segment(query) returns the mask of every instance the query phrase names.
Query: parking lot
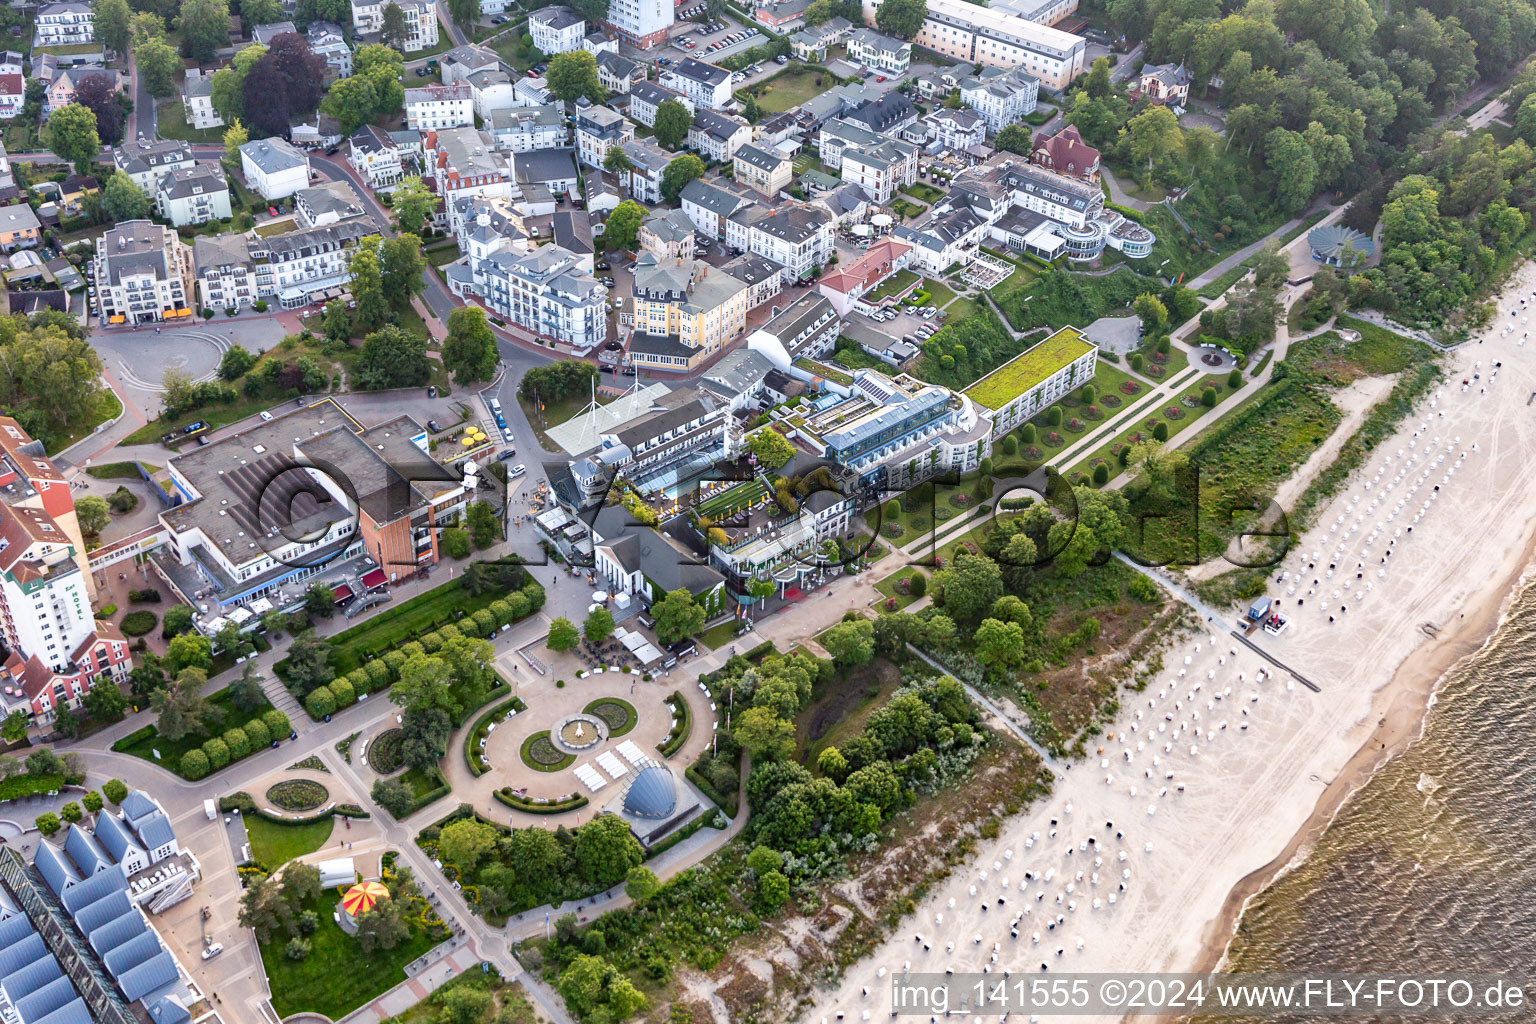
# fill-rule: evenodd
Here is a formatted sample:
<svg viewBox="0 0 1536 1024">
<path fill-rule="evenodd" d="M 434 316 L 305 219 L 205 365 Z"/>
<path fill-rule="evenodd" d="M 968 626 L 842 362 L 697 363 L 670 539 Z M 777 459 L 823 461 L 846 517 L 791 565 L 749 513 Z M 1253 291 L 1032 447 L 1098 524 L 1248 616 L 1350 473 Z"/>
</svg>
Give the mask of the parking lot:
<svg viewBox="0 0 1536 1024">
<path fill-rule="evenodd" d="M 702 11 L 697 5 L 686 3 L 676 7 L 676 20 L 668 45 L 648 52 L 646 56 L 675 62 L 689 56 L 699 60 L 714 63 L 766 42 L 768 38 L 752 25 L 739 22 L 729 15 L 723 15 L 709 27 L 692 20 L 689 11 Z"/>
</svg>

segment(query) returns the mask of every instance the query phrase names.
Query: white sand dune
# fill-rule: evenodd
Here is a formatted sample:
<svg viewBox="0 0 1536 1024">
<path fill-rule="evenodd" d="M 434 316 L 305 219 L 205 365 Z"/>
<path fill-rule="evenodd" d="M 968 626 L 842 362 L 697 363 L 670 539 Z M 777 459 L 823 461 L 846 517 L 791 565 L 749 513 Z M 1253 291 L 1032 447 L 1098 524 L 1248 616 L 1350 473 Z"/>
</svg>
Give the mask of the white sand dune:
<svg viewBox="0 0 1536 1024">
<path fill-rule="evenodd" d="M 888 1019 L 890 976 L 910 960 L 912 972 L 1042 971 L 1168 971 L 1210 968 L 1230 933 L 1240 901 L 1287 863 L 1380 761 L 1417 735 L 1432 686 L 1455 659 L 1476 649 L 1495 627 L 1500 607 L 1529 560 L 1536 523 L 1536 407 L 1526 403 L 1536 388 L 1536 347 L 1518 344 L 1526 328 L 1507 312 L 1523 294 L 1536 312 L 1536 269 L 1527 266 L 1513 280 L 1491 329 L 1449 357 L 1445 384 L 1351 480 L 1284 564 L 1292 579 L 1271 589 L 1292 623 L 1282 636 L 1254 635 L 1260 646 L 1322 687 L 1314 694 L 1280 670 L 1257 682 L 1264 660 L 1215 627 L 1169 653 L 1165 669 L 1144 694 L 1127 693 L 1122 718 L 1097 755 L 1075 764 L 1049 800 L 1013 821 L 998 840 L 983 843 L 969 869 L 955 872 L 870 958 L 848 970 L 840 988 L 822 992 L 801 1019 L 817 1021 L 843 1010 L 849 1019 Z M 1026 908 L 1016 941 L 1009 934 L 1010 920 Z M 1440 630 L 1435 640 L 1419 628 L 1427 622 Z M 1020 892 L 1027 868 L 1036 878 Z"/>
</svg>

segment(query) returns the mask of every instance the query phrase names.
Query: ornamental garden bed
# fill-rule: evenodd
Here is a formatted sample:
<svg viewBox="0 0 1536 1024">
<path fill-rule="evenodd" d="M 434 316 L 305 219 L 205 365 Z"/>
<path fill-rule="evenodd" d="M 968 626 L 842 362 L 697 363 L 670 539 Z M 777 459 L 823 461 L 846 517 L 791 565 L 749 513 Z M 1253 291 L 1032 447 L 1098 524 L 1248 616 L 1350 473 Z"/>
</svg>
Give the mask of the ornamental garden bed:
<svg viewBox="0 0 1536 1024">
<path fill-rule="evenodd" d="M 547 730 L 529 735 L 520 747 L 519 755 L 524 764 L 537 771 L 548 773 L 558 771 L 570 766 L 576 759 L 575 755 L 566 754 L 554 745 Z"/>
<path fill-rule="evenodd" d="M 312 810 L 321 806 L 330 797 L 327 788 L 316 780 L 293 779 L 280 781 L 268 788 L 266 795 L 268 800 L 277 807 L 285 811 L 300 812 Z"/>
<path fill-rule="evenodd" d="M 366 759 L 370 768 L 380 775 L 390 775 L 400 770 L 404 763 L 402 749 L 404 733 L 402 728 L 391 728 L 378 736 L 369 746 L 366 755 Z"/>
<path fill-rule="evenodd" d="M 616 697 L 604 697 L 589 703 L 583 708 L 583 712 L 600 718 L 608 727 L 610 739 L 622 736 L 633 730 L 639 718 L 634 706 L 627 701 Z"/>
<path fill-rule="evenodd" d="M 666 700 L 672 714 L 673 724 L 666 738 L 657 748 L 664 758 L 669 758 L 685 745 L 691 730 L 691 712 L 686 701 L 679 692 L 674 691 Z"/>
</svg>

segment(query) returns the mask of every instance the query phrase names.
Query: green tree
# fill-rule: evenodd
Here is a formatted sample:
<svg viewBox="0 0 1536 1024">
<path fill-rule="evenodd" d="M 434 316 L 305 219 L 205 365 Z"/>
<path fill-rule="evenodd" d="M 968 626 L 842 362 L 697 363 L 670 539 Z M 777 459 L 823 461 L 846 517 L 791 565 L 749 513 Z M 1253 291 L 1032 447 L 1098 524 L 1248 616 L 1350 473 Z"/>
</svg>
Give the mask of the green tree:
<svg viewBox="0 0 1536 1024">
<path fill-rule="evenodd" d="M 756 125 L 762 120 L 762 115 L 755 96 L 749 93 L 743 108 L 743 117 L 749 124 Z"/>
<path fill-rule="evenodd" d="M 446 337 L 442 345 L 442 361 L 445 368 L 453 373 L 455 381 L 461 385 L 490 379 L 494 376 L 499 357 L 495 338 L 479 306 L 456 307 L 448 317 Z"/>
<path fill-rule="evenodd" d="M 669 150 L 677 150 L 687 138 L 692 122 L 692 117 L 687 108 L 679 100 L 669 99 L 658 105 L 653 126 L 655 137 L 658 143 Z M 703 172 L 701 162 L 699 174 L 694 177 L 700 176 Z M 678 185 L 678 191 L 687 182 Z M 664 178 L 663 189 L 664 193 L 666 187 Z M 675 202 L 675 198 L 669 201 Z"/>
<path fill-rule="evenodd" d="M 128 52 L 131 38 L 130 31 L 133 12 L 125 0 L 96 0 L 94 7 L 94 28 L 97 39 L 107 47 L 120 55 Z"/>
<path fill-rule="evenodd" d="M 391 195 L 391 207 L 400 231 L 419 236 L 438 200 L 423 183 L 419 176 L 413 175 L 405 178 L 397 185 Z"/>
<path fill-rule="evenodd" d="M 876 25 L 880 31 L 909 41 L 920 31 L 927 16 L 927 0 L 885 0 L 876 10 Z"/>
<path fill-rule="evenodd" d="M 757 459 L 760 466 L 768 470 L 777 469 L 786 464 L 795 454 L 795 448 L 778 432 L 768 428 L 761 428 L 747 438 L 747 448 Z"/>
<path fill-rule="evenodd" d="M 755 764 L 760 762 L 780 760 L 788 756 L 795 746 L 795 731 L 792 723 L 777 716 L 772 709 L 765 707 L 753 707 L 740 712 L 736 717 L 732 727 L 732 735 L 750 754 Z"/>
<path fill-rule="evenodd" d="M 231 683 L 229 689 L 231 703 L 240 710 L 247 713 L 253 712 L 267 703 L 260 679 L 254 662 L 248 662 L 243 666 L 241 675 Z"/>
<path fill-rule="evenodd" d="M 599 79 L 595 57 L 589 52 L 582 49 L 554 55 L 549 61 L 545 76 L 548 89 L 555 98 L 563 101 L 572 102 L 584 96 L 593 103 L 603 103 L 607 94 Z"/>
<path fill-rule="evenodd" d="M 322 104 L 322 110 L 336 119 L 343 134 L 350 134 L 379 117 L 382 104 L 379 83 L 373 76 L 356 74 L 332 84 Z"/>
<path fill-rule="evenodd" d="M 650 898 L 660 890 L 661 884 L 654 872 L 642 865 L 637 865 L 629 870 L 626 875 L 626 893 L 633 901 L 640 902 Z"/>
<path fill-rule="evenodd" d="M 409 28 L 402 8 L 391 0 L 383 6 L 381 22 L 381 38 L 384 44 L 401 51 L 409 35 Z"/>
<path fill-rule="evenodd" d="M 1000 570 L 996 562 L 984 555 L 973 555 L 962 550 L 957 553 L 953 564 L 934 573 L 933 583 L 937 593 L 942 595 L 942 606 L 947 614 L 958 621 L 977 621 L 1003 592 Z"/>
<path fill-rule="evenodd" d="M 1127 124 L 1131 155 L 1138 161 L 1145 160 L 1149 173 L 1156 161 L 1176 159 L 1183 154 L 1184 146 L 1183 134 L 1175 114 L 1165 106 L 1155 105 L 1130 120 Z"/>
<path fill-rule="evenodd" d="M 287 685 L 300 697 L 306 696 L 312 690 L 328 683 L 334 678 L 334 670 L 330 664 L 330 645 L 311 630 L 296 635 L 290 645 L 287 656 Z M 274 729 L 274 734 L 287 731 Z"/>
<path fill-rule="evenodd" d="M 383 325 L 388 314 L 388 304 L 385 295 L 378 251 L 379 237 L 373 235 L 364 237 L 349 259 L 350 289 L 354 297 L 354 324 L 363 331 L 371 331 Z"/>
<path fill-rule="evenodd" d="M 45 837 L 50 837 L 59 832 L 62 826 L 58 815 L 52 812 L 47 812 L 35 818 L 35 825 L 40 834 Z"/>
<path fill-rule="evenodd" d="M 273 24 L 283 20 L 283 9 L 280 0 L 241 0 L 241 15 L 244 26 L 248 29 L 264 25 Z"/>
<path fill-rule="evenodd" d="M 102 796 L 99 792 L 92 790 L 84 794 L 82 798 L 82 803 L 86 811 L 93 814 L 98 813 L 104 805 Z"/>
<path fill-rule="evenodd" d="M 116 682 L 107 677 L 95 684 L 82 700 L 82 706 L 94 721 L 101 723 L 111 723 L 122 719 L 127 707 L 127 700 Z"/>
<path fill-rule="evenodd" d="M 128 788 L 122 781 L 114 778 L 107 781 L 102 787 L 102 792 L 106 799 L 115 806 L 120 805 L 128 794 Z"/>
<path fill-rule="evenodd" d="M 226 44 L 231 23 L 227 0 L 183 0 L 178 21 L 181 37 L 183 53 L 201 63 L 209 62 L 214 58 L 215 51 Z"/>
<path fill-rule="evenodd" d="M 1283 207 L 1290 212 L 1299 212 L 1310 201 L 1315 190 L 1317 166 L 1311 149 L 1301 134 L 1278 126 L 1265 137 L 1265 162 L 1274 176 L 1276 194 Z"/>
<path fill-rule="evenodd" d="M 151 697 L 151 706 L 158 715 L 156 726 L 159 735 L 169 741 L 174 742 L 190 735 L 207 735 L 208 729 L 205 723 L 209 706 L 201 691 L 207 680 L 206 670 L 194 667 L 181 670 L 167 688 L 156 691 Z"/>
<path fill-rule="evenodd" d="M 1217 395 L 1215 388 L 1208 386 L 1203 389 L 1201 396 L 1201 402 L 1204 407 L 1208 408 L 1212 408 L 1216 405 Z"/>
<path fill-rule="evenodd" d="M 494 1008 L 494 998 L 489 991 L 461 986 L 443 989 L 437 998 L 443 1009 L 443 1024 L 484 1024 L 491 1021 Z M 470 0 L 478 10 L 480 0 Z"/>
<path fill-rule="evenodd" d="M 76 103 L 69 103 L 52 112 L 45 128 L 47 148 L 67 163 L 72 164 L 77 172 L 83 174 L 90 173 L 101 151 L 101 144 L 97 131 L 96 115 L 88 108 Z"/>
<path fill-rule="evenodd" d="M 624 879 L 631 868 L 641 863 L 643 854 L 638 842 L 622 819 L 615 815 L 603 814 L 589 821 L 577 830 L 573 851 L 575 866 L 581 876 L 595 885 L 608 886 Z"/>
<path fill-rule="evenodd" d="M 613 634 L 615 626 L 613 615 L 604 608 L 599 607 L 589 613 L 583 625 L 583 636 L 590 643 L 601 643 Z"/>
<path fill-rule="evenodd" d="M 334 299 L 325 304 L 322 322 L 322 330 L 327 341 L 333 344 L 343 344 L 350 338 L 352 328 L 351 317 L 345 303 L 338 299 Z"/>
<path fill-rule="evenodd" d="M 256 364 L 258 356 L 238 343 L 233 343 L 222 355 L 217 373 L 221 380 L 234 381 L 248 373 Z"/>
<path fill-rule="evenodd" d="M 190 632 L 181 634 L 171 639 L 165 660 L 166 669 L 174 674 L 186 668 L 198 668 L 206 671 L 212 667 L 211 642 L 207 637 Z"/>
<path fill-rule="evenodd" d="M 790 898 L 790 886 L 788 878 L 780 872 L 774 871 L 766 874 L 759 879 L 758 902 L 762 910 L 767 913 L 773 913 Z"/>
<path fill-rule="evenodd" d="M 249 133 L 239 119 L 235 117 L 229 125 L 223 136 L 224 152 L 224 160 L 233 165 L 238 165 L 241 161 L 239 150 L 249 139 Z"/>
<path fill-rule="evenodd" d="M 633 168 L 633 163 L 624 151 L 619 146 L 610 146 L 604 157 L 603 168 L 607 171 L 621 175 Z"/>
<path fill-rule="evenodd" d="M 395 818 L 403 818 L 408 811 L 414 799 L 410 790 L 397 778 L 376 780 L 370 794 L 373 801 Z"/>
<path fill-rule="evenodd" d="M 840 622 L 824 631 L 818 639 L 822 645 L 841 667 L 853 667 L 868 663 L 874 656 L 874 634 L 873 625 L 868 619 L 860 618 L 851 621 Z"/>
<path fill-rule="evenodd" d="M 448 0 L 448 9 L 451 19 L 462 28 L 466 28 L 474 24 L 481 16 L 481 0 Z"/>
<path fill-rule="evenodd" d="M 993 618 L 982 619 L 973 639 L 975 657 L 980 663 L 987 666 L 1005 669 L 1021 663 L 1024 655 L 1024 634 L 1020 625 L 1013 622 L 1003 622 Z"/>
<path fill-rule="evenodd" d="M 162 40 L 147 40 L 133 50 L 134 65 L 144 82 L 146 90 L 152 96 L 162 98 L 172 95 L 176 92 L 175 73 L 182 69 L 182 61 L 176 51 Z"/>
<path fill-rule="evenodd" d="M 86 495 L 75 500 L 74 506 L 78 523 L 83 533 L 90 535 L 98 534 L 110 523 L 110 512 L 106 500 L 96 495 Z"/>
<path fill-rule="evenodd" d="M 1169 314 L 1167 308 L 1158 297 L 1150 293 L 1141 293 L 1134 301 L 1132 309 L 1141 320 L 1145 332 L 1155 332 L 1168 322 Z"/>
<path fill-rule="evenodd" d="M 471 504 L 466 512 L 467 528 L 476 547 L 482 550 L 489 547 L 502 537 L 502 524 L 492 507 L 485 501 L 478 501 Z"/>
<path fill-rule="evenodd" d="M 66 822 L 73 824 L 77 823 L 83 818 L 84 814 L 83 810 L 79 804 L 73 801 L 64 804 L 61 808 L 59 813 L 61 818 Z"/>
<path fill-rule="evenodd" d="M 618 204 L 609 214 L 601 235 L 601 245 L 605 251 L 620 251 L 631 250 L 635 248 L 638 231 L 647 212 L 645 208 L 633 200 L 627 199 Z"/>
<path fill-rule="evenodd" d="M 558 617 L 551 622 L 546 644 L 549 649 L 558 653 L 562 653 L 575 647 L 579 641 L 579 635 L 576 627 L 570 620 L 563 617 Z"/>
<path fill-rule="evenodd" d="M 423 274 L 427 263 L 422 255 L 420 239 L 413 234 L 405 233 L 383 240 L 380 244 L 380 259 L 381 283 L 385 294 L 398 306 L 408 305 L 411 299 L 426 289 Z"/>
<path fill-rule="evenodd" d="M 680 588 L 668 592 L 655 602 L 650 609 L 656 635 L 663 645 L 669 645 L 698 634 L 703 628 L 706 616 L 704 609 L 695 602 L 691 594 L 685 589 Z"/>
<path fill-rule="evenodd" d="M 165 23 L 159 15 L 149 11 L 141 11 L 133 14 L 130 20 L 129 39 L 130 46 L 136 46 L 149 39 L 163 39 L 166 35 Z"/>
<path fill-rule="evenodd" d="M 148 218 L 151 208 L 150 200 L 125 172 L 117 170 L 108 178 L 103 190 L 103 209 L 107 216 L 115 222 Z"/>
<path fill-rule="evenodd" d="M 462 871 L 472 872 L 477 865 L 495 850 L 497 842 L 497 833 L 491 826 L 472 817 L 456 821 L 444 827 L 441 831 L 438 842 L 440 852 L 446 861 L 456 864 Z"/>
</svg>

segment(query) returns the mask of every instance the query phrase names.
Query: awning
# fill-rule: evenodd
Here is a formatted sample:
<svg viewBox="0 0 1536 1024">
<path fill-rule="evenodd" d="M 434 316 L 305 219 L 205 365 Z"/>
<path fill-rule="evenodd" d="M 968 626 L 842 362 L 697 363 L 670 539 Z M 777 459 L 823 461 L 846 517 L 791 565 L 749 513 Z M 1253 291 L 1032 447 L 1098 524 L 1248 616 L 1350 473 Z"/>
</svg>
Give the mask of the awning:
<svg viewBox="0 0 1536 1024">
<path fill-rule="evenodd" d="M 369 590 L 377 589 L 384 586 L 387 581 L 385 574 L 382 569 L 377 568 L 363 575 L 361 579 L 363 586 Z"/>
<path fill-rule="evenodd" d="M 117 324 L 125 322 L 125 315 L 111 315 L 109 318 L 109 323 Z"/>
<path fill-rule="evenodd" d="M 333 589 L 333 594 L 335 603 L 339 604 L 349 599 L 353 596 L 353 592 L 349 584 L 343 583 Z"/>
</svg>

